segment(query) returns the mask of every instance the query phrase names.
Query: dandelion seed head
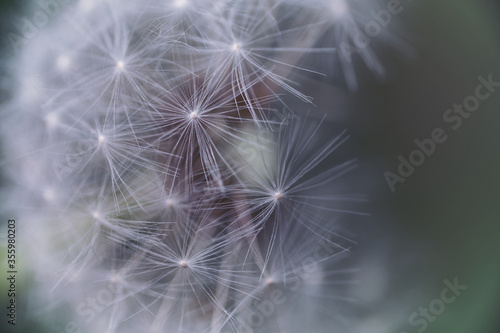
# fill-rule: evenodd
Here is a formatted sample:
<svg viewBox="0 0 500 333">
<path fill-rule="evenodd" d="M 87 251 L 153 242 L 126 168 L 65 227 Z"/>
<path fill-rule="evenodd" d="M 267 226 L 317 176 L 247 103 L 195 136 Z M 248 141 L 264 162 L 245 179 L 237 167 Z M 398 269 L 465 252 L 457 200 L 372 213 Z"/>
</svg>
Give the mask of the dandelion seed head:
<svg viewBox="0 0 500 333">
<path fill-rule="evenodd" d="M 273 196 L 274 197 L 276 201 L 278 201 L 282 199 L 284 195 L 281 191 L 278 191 L 274 193 Z"/>
<path fill-rule="evenodd" d="M 9 157 L 16 157 L 8 168 L 25 188 L 28 208 L 45 205 L 52 216 L 33 218 L 33 226 L 42 225 L 43 233 L 32 233 L 45 247 L 33 247 L 35 254 L 53 265 L 47 272 L 65 272 L 54 290 L 68 291 L 65 283 L 73 278 L 72 289 L 87 293 L 97 282 L 128 290 L 109 305 L 112 316 L 100 316 L 88 331 L 121 332 L 121 319 L 135 320 L 137 312 L 152 316 L 152 329 L 158 332 L 223 332 L 238 328 L 236 324 L 252 291 L 265 292 L 285 283 L 305 254 L 317 248 L 315 243 L 300 243 L 305 230 L 313 230 L 322 236 L 329 226 L 327 218 L 319 220 L 316 216 L 337 209 L 329 204 L 333 196 L 321 192 L 350 166 L 315 172 L 342 140 L 329 142 L 318 151 L 315 144 L 323 138 L 308 128 L 309 119 L 288 123 L 275 120 L 269 114 L 289 112 L 294 105 L 291 97 L 307 102 L 311 99 L 299 91 L 304 85 L 298 71 L 317 72 L 298 66 L 299 60 L 317 44 L 316 35 L 306 18 L 296 19 L 291 15 L 280 16 L 288 1 L 197 1 L 191 0 L 141 1 L 78 0 L 76 10 L 67 10 L 68 18 L 54 20 L 50 27 L 38 33 L 38 45 L 47 45 L 47 51 L 36 55 L 27 52 L 13 72 L 19 83 L 12 103 L 18 103 L 16 117 L 6 108 L 5 114 L 13 119 L 4 127 L 21 132 L 30 130 L 33 124 L 40 126 L 32 135 L 14 136 L 7 141 Z M 321 22 L 353 13 L 349 0 L 316 0 L 321 3 Z M 316 286 L 327 280 L 326 275 L 309 277 L 310 285 Z M 61 245 L 51 246 L 55 237 L 61 237 Z M 46 181 L 55 172 L 60 181 Z M 275 124 L 282 124 L 284 130 L 274 131 Z"/>
<path fill-rule="evenodd" d="M 172 198 L 167 198 L 169 199 L 165 199 L 167 200 L 165 201 L 168 208 L 174 208 L 176 205 L 176 200 Z"/>
<path fill-rule="evenodd" d="M 190 119 L 193 120 L 198 119 L 199 115 L 199 112 L 196 110 L 195 110 L 191 112 L 189 116 Z"/>
<path fill-rule="evenodd" d="M 117 70 L 121 71 L 122 70 L 125 68 L 125 62 L 121 60 L 119 61 L 117 61 L 116 66 Z"/>
<path fill-rule="evenodd" d="M 233 43 L 231 47 L 232 51 L 237 52 L 241 51 L 242 47 L 242 44 L 238 42 L 234 42 L 236 43 Z"/>
<path fill-rule="evenodd" d="M 270 286 L 274 285 L 276 281 L 275 282 L 274 278 L 270 277 L 265 280 L 265 284 L 266 286 Z"/>
<path fill-rule="evenodd" d="M 100 220 L 101 218 L 101 216 L 99 212 L 98 211 L 94 211 L 93 213 L 92 211 L 92 218 L 95 220 Z"/>
<path fill-rule="evenodd" d="M 98 137 L 98 141 L 99 145 L 104 144 L 106 142 L 106 138 L 103 134 L 99 134 Z"/>
</svg>

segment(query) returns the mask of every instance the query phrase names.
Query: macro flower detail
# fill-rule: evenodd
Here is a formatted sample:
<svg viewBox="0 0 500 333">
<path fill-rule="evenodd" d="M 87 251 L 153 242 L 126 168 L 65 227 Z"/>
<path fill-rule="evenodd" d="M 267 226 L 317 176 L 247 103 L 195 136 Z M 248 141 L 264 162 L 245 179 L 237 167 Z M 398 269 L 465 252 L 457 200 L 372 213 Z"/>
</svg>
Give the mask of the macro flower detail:
<svg viewBox="0 0 500 333">
<path fill-rule="evenodd" d="M 13 211 L 26 226 L 21 237 L 30 245 L 25 254 L 34 275 L 32 308 L 48 302 L 47 310 L 38 314 L 40 321 L 54 319 L 60 313 L 83 332 L 331 332 L 337 323 L 336 313 L 350 299 L 347 290 L 337 290 L 335 280 L 348 284 L 350 271 L 342 262 L 355 242 L 343 234 L 338 222 L 348 215 L 366 215 L 359 204 L 366 198 L 351 187 L 346 175 L 356 167 L 355 159 L 334 160 L 334 156 L 349 139 L 346 131 L 330 130 L 331 122 L 315 115 L 337 111 L 315 105 L 314 99 L 302 92 L 307 78 L 328 78 L 333 74 L 303 60 L 312 54 L 335 60 L 339 55 L 340 42 L 350 38 L 356 11 L 363 10 L 363 1 L 332 0 L 296 1 L 267 0 L 75 1 L 44 0 L 42 6 L 59 12 L 29 40 L 15 46 L 20 50 L 7 66 L 9 77 L 14 83 L 8 101 L 2 105 L 3 166 L 10 180 L 6 211 Z M 359 54 L 372 71 L 382 73 L 382 65 L 369 48 Z M 352 65 L 345 63 L 333 72 L 345 75 L 346 85 L 354 89 L 357 83 Z"/>
</svg>

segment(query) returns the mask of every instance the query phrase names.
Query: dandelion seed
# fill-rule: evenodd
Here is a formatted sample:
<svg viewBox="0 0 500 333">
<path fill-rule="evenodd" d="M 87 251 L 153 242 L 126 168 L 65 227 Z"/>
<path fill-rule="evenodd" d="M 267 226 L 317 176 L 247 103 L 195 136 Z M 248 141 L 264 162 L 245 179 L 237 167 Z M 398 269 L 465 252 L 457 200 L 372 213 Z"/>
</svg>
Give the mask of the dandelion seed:
<svg viewBox="0 0 500 333">
<path fill-rule="evenodd" d="M 166 204 L 168 208 L 172 208 L 175 207 L 176 203 L 176 201 L 170 198 L 169 197 L 166 201 Z"/>
<path fill-rule="evenodd" d="M 239 43 L 234 43 L 232 46 L 232 50 L 236 52 L 238 52 L 242 49 L 242 45 Z"/>
<path fill-rule="evenodd" d="M 92 218 L 97 221 L 99 221 L 101 218 L 101 214 L 100 216 L 99 212 L 95 211 L 92 214 Z"/>
<path fill-rule="evenodd" d="M 125 63 L 122 61 L 118 61 L 116 65 L 117 70 L 123 70 L 125 67 Z"/>
<path fill-rule="evenodd" d="M 193 120 L 198 118 L 199 116 L 199 115 L 198 111 L 192 111 L 189 116 L 189 118 Z"/>
<path fill-rule="evenodd" d="M 106 142 L 106 138 L 103 134 L 99 134 L 98 137 L 98 142 L 100 145 L 105 143 Z"/>
<path fill-rule="evenodd" d="M 283 194 L 282 193 L 278 191 L 279 192 L 274 193 L 274 196 L 276 200 L 279 200 L 283 198 Z"/>
</svg>

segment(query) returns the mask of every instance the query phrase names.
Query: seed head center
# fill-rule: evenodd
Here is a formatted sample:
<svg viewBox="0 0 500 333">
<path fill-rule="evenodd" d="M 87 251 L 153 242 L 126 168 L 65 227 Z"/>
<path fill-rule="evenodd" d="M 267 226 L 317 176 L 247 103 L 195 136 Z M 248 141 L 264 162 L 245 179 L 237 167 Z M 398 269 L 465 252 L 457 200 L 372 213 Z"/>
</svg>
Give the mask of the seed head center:
<svg viewBox="0 0 500 333">
<path fill-rule="evenodd" d="M 121 60 L 116 63 L 116 67 L 119 71 L 120 70 L 124 69 L 125 65 L 124 61 L 121 61 Z"/>
<path fill-rule="evenodd" d="M 166 204 L 168 208 L 173 208 L 175 205 L 175 201 L 173 199 L 169 198 L 166 200 Z"/>
<path fill-rule="evenodd" d="M 192 111 L 190 114 L 189 118 L 195 120 L 193 119 L 197 119 L 199 116 L 198 111 Z"/>
<path fill-rule="evenodd" d="M 236 44 L 235 42 L 232 46 L 232 50 L 236 52 L 239 52 L 242 48 L 242 47 L 241 43 L 236 42 Z"/>
</svg>

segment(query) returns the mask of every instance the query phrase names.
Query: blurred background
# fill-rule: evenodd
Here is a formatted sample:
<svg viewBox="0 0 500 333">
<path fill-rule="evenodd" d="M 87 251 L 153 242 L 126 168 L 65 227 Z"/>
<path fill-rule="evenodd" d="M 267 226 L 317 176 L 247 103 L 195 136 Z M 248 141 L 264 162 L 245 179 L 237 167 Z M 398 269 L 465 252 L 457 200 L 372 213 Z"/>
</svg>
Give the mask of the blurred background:
<svg viewBox="0 0 500 333">
<path fill-rule="evenodd" d="M 419 58 L 410 64 L 403 59 L 390 61 L 391 78 L 385 83 L 366 86 L 357 94 L 363 105 L 350 118 L 350 131 L 368 157 L 365 163 L 373 174 L 375 192 L 371 194 L 373 219 L 358 226 L 360 252 L 373 250 L 377 246 L 388 252 L 387 257 L 391 262 L 391 281 L 385 291 L 398 306 L 382 320 L 402 320 L 400 329 L 393 332 L 417 332 L 423 325 L 412 327 L 408 322 L 410 315 L 440 296 L 445 278 L 451 281 L 456 278 L 469 288 L 422 331 L 441 333 L 500 332 L 500 174 L 500 130 L 500 93 L 495 93 L 454 131 L 443 122 L 443 114 L 456 103 L 461 104 L 467 96 L 473 95 L 480 75 L 486 78 L 490 74 L 500 82 L 500 3 L 493 1 L 414 1 L 412 13 L 404 12 L 402 21 L 411 23 L 406 27 L 415 38 L 414 43 Z M 383 175 L 385 171 L 397 172 L 399 154 L 406 158 L 416 147 L 413 140 L 430 138 L 434 128 L 443 128 L 448 135 L 448 141 L 437 145 L 436 150 L 406 181 L 395 185 L 395 192 L 391 192 Z M 378 298 L 369 311 L 382 311 L 387 305 Z"/>
<path fill-rule="evenodd" d="M 353 106 L 341 111 L 338 123 L 347 128 L 351 136 L 350 146 L 361 162 L 355 179 L 363 185 L 370 198 L 368 210 L 372 216 L 352 219 L 349 229 L 359 243 L 352 255 L 353 265 L 360 268 L 355 294 L 360 300 L 354 314 L 358 319 L 353 332 L 413 333 L 418 331 L 432 333 L 500 333 L 500 88 L 487 99 L 454 131 L 442 120 L 445 111 L 474 93 L 480 76 L 500 82 L 500 4 L 493 0 L 415 0 L 404 4 L 409 8 L 400 14 L 401 33 L 416 50 L 416 56 L 410 59 L 395 52 L 384 52 L 383 60 L 390 74 L 382 83 L 361 67 L 359 71 L 361 85 L 358 91 L 351 93 L 347 104 Z M 399 154 L 405 158 L 417 148 L 413 140 L 429 139 L 434 128 L 443 128 L 448 136 L 447 142 L 436 145 L 436 150 L 402 183 L 397 183 L 393 193 L 384 176 L 385 171 L 397 173 Z M 455 281 L 468 287 L 432 321 L 428 320 L 426 325 L 411 326 L 410 316 L 421 308 L 428 308 L 446 286 L 445 281 Z M 1 332 L 53 332 L 51 327 L 44 328 L 27 320 L 23 300 L 30 297 L 21 291 L 16 329 L 6 325 L 5 307 L 6 281 L 2 273 L 1 287 L 2 313 L 0 327 Z M 0 10 L 5 13 L 16 13 L 22 2 L 2 0 Z M 3 38 L 13 27 L 4 22 L 0 34 Z M 22 276 L 20 283 L 29 284 L 29 276 Z M 7 43 L 3 40 L 2 55 L 7 54 Z M 8 218 L 2 216 L 2 224 Z"/>
</svg>

